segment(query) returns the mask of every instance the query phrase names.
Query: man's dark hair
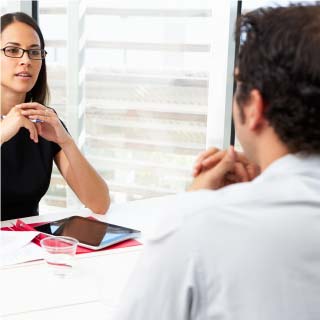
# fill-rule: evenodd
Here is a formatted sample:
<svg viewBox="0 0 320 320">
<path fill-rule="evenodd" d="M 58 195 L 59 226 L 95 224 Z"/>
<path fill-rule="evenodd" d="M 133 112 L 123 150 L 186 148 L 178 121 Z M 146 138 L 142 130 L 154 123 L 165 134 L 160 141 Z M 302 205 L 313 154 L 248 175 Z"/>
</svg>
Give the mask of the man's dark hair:
<svg viewBox="0 0 320 320">
<path fill-rule="evenodd" d="M 251 90 L 257 89 L 262 96 L 265 107 L 264 114 L 280 139 L 289 148 L 290 152 L 320 153 L 320 1 L 311 5 L 297 4 L 288 7 L 262 8 L 245 14 L 239 18 L 236 29 L 236 36 L 240 41 L 240 47 L 237 62 L 239 73 L 236 77 L 239 82 L 239 86 L 237 90 L 236 99 L 242 111 L 245 103 L 250 97 Z"/>
<path fill-rule="evenodd" d="M 46 64 L 45 59 L 41 61 L 43 62 L 39 73 L 38 78 L 34 86 L 31 91 L 27 93 L 26 97 L 25 102 L 31 102 L 29 101 L 37 102 L 41 104 L 47 104 L 49 97 L 49 92 L 47 84 L 47 79 Z M 22 12 L 16 12 L 14 13 L 9 13 L 1 16 L 1 34 L 5 29 L 6 27 L 17 21 L 24 23 L 28 25 L 35 30 L 39 37 L 40 41 L 41 49 L 44 49 L 45 45 L 44 39 L 41 31 L 39 27 L 34 19 L 28 15 Z"/>
</svg>

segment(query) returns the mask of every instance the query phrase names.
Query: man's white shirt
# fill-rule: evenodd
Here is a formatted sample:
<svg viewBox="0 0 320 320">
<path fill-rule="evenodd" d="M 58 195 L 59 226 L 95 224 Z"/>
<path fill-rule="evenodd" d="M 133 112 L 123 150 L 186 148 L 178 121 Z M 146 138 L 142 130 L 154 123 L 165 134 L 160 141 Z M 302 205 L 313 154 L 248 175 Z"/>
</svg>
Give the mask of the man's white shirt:
<svg viewBox="0 0 320 320">
<path fill-rule="evenodd" d="M 177 195 L 169 204 L 158 229 L 147 242 L 141 259 L 131 277 L 124 295 L 121 300 L 120 311 L 115 320 L 176 320 L 185 319 L 202 320 L 206 319 L 221 320 L 320 320 L 320 157 L 287 155 L 271 164 L 261 175 L 251 182 L 237 184 L 215 191 L 201 191 Z"/>
</svg>

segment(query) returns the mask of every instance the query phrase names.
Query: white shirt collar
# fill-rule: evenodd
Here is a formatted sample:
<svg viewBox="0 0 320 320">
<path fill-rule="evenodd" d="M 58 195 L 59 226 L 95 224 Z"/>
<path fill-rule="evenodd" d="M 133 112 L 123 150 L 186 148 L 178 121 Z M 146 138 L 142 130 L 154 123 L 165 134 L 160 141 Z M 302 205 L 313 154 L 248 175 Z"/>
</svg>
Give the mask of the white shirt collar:
<svg viewBox="0 0 320 320">
<path fill-rule="evenodd" d="M 256 181 L 280 174 L 282 175 L 286 175 L 301 172 L 311 172 L 320 171 L 320 155 L 307 155 L 300 153 L 295 154 L 288 154 L 276 160 L 272 163 L 255 179 Z"/>
</svg>

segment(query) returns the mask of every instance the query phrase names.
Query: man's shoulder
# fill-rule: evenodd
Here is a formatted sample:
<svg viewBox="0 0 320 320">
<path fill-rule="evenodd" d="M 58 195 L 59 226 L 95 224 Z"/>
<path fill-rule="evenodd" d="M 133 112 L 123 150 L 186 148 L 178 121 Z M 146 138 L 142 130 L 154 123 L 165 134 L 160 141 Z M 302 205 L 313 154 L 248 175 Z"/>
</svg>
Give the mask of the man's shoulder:
<svg viewBox="0 0 320 320">
<path fill-rule="evenodd" d="M 293 170 L 286 172 L 278 171 L 261 176 L 250 182 L 234 184 L 216 191 L 204 190 L 179 194 L 174 197 L 172 197 L 162 215 L 162 222 L 151 237 L 155 240 L 159 240 L 169 236 L 177 232 L 188 224 L 209 224 L 212 230 L 217 226 L 234 226 L 240 223 L 245 223 L 248 221 L 257 225 L 265 225 L 276 219 L 290 220 L 294 211 L 299 217 L 299 212 L 311 212 L 315 207 L 319 211 L 320 204 L 320 200 L 318 196 L 318 192 L 320 185 L 319 175 L 313 176 L 308 172 L 300 171 L 300 166 L 295 174 Z"/>
<path fill-rule="evenodd" d="M 223 212 L 232 211 L 240 206 L 245 206 L 251 204 L 255 195 L 252 193 L 258 188 L 250 182 L 248 183 L 243 183 L 226 187 L 222 189 L 213 191 L 211 190 L 203 190 L 191 192 L 180 193 L 170 199 L 162 208 L 163 211 L 157 227 L 149 238 L 152 241 L 157 241 L 169 236 L 176 232 L 186 223 L 191 220 L 196 220 L 208 214 L 211 216 L 217 215 Z"/>
</svg>

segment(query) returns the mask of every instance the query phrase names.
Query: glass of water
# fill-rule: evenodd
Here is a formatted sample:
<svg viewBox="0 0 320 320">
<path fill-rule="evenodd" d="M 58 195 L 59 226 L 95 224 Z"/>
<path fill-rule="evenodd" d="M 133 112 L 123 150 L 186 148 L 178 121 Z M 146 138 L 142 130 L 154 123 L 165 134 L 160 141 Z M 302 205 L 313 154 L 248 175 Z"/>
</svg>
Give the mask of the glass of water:
<svg viewBox="0 0 320 320">
<path fill-rule="evenodd" d="M 44 250 L 44 258 L 47 263 L 50 267 L 55 275 L 62 277 L 66 277 L 72 273 L 72 269 L 74 262 L 74 256 L 76 253 L 77 246 L 79 241 L 71 237 L 59 236 L 53 236 L 51 237 L 46 237 L 40 241 L 41 246 Z"/>
</svg>

